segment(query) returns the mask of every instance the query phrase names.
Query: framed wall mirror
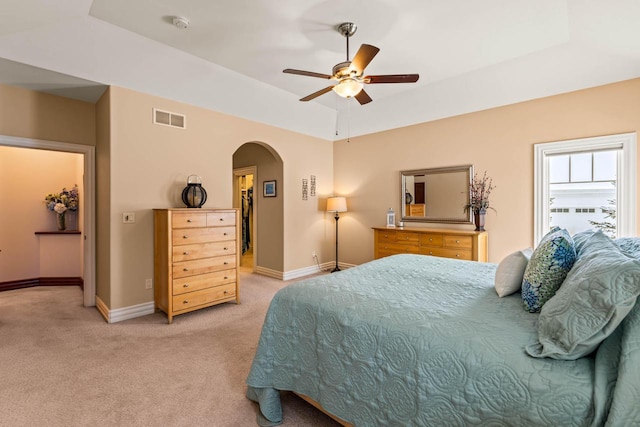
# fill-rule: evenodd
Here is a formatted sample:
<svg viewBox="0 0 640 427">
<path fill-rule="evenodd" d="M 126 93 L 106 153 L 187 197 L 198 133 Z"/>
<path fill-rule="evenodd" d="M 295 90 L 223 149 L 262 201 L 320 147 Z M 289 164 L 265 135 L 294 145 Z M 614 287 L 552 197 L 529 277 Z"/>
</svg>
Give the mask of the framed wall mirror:
<svg viewBox="0 0 640 427">
<path fill-rule="evenodd" d="M 472 223 L 472 212 L 464 209 L 470 202 L 469 188 L 473 174 L 473 165 L 464 165 L 460 166 L 401 171 L 401 216 L 403 221 L 456 223 Z"/>
</svg>

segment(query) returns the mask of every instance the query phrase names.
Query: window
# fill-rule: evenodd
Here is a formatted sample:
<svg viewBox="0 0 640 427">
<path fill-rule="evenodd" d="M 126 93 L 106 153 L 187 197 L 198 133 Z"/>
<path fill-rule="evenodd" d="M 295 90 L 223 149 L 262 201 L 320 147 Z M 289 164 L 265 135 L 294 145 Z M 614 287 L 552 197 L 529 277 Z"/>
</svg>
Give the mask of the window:
<svg viewBox="0 0 640 427">
<path fill-rule="evenodd" d="M 535 167 L 534 172 L 534 239 L 537 243 L 552 226 L 557 225 L 567 229 L 571 234 L 591 228 L 602 228 L 604 232 L 618 236 L 634 236 L 636 223 L 635 213 L 636 171 L 636 133 L 617 135 L 538 144 L 534 146 Z"/>
</svg>

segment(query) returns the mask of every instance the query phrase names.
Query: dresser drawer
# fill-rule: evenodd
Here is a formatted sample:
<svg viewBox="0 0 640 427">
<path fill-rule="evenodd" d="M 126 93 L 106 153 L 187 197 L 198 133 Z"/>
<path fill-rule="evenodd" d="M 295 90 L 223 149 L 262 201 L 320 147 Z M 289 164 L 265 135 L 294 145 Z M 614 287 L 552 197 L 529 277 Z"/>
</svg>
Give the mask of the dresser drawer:
<svg viewBox="0 0 640 427">
<path fill-rule="evenodd" d="M 236 287 L 235 283 L 231 283 L 224 285 L 215 287 L 196 291 L 184 294 L 173 296 L 173 311 L 179 311 L 189 309 L 193 307 L 215 302 L 221 300 L 235 297 L 236 291 Z"/>
<path fill-rule="evenodd" d="M 211 212 L 206 214 L 206 222 L 208 227 L 221 227 L 225 226 L 234 225 L 236 218 L 236 213 L 232 211 L 226 212 Z"/>
<path fill-rule="evenodd" d="M 422 246 L 437 247 L 441 247 L 443 243 L 443 235 L 441 234 L 425 233 L 420 236 L 420 242 Z"/>
<path fill-rule="evenodd" d="M 230 269 L 221 271 L 194 276 L 187 277 L 173 280 L 173 295 L 178 295 L 199 290 L 213 287 L 229 283 L 234 283 L 236 280 L 236 269 Z"/>
<path fill-rule="evenodd" d="M 185 261 L 212 257 L 232 254 L 236 254 L 236 246 L 235 241 L 224 241 L 220 242 L 215 242 L 180 245 L 175 246 L 172 248 L 173 262 Z"/>
<path fill-rule="evenodd" d="M 236 255 L 227 255 L 229 256 L 224 256 L 187 261 L 173 263 L 172 275 L 174 279 L 208 273 L 236 267 Z"/>
<path fill-rule="evenodd" d="M 376 232 L 377 240 L 380 243 L 396 242 L 396 231 L 378 231 Z"/>
<path fill-rule="evenodd" d="M 235 240 L 235 236 L 236 232 L 235 227 L 231 226 L 232 227 L 217 227 L 205 228 L 183 229 L 178 229 L 172 230 L 172 240 L 174 245 L 181 245 L 199 243 L 222 241 L 230 241 Z M 228 246 L 235 246 L 231 244 Z"/>
<path fill-rule="evenodd" d="M 473 240 L 471 236 L 462 236 L 448 235 L 444 237 L 444 246 L 450 248 L 460 248 L 471 249 L 473 246 Z"/>
<path fill-rule="evenodd" d="M 179 213 L 173 213 L 172 218 L 172 228 L 190 228 L 205 227 L 207 222 L 207 213 L 189 212 L 181 212 Z"/>
<path fill-rule="evenodd" d="M 415 253 L 413 254 L 419 253 L 420 249 L 419 244 L 413 244 L 391 243 L 379 244 L 379 252 L 389 252 L 397 254 L 402 253 Z"/>
<path fill-rule="evenodd" d="M 454 249 L 438 248 L 431 248 L 423 247 L 420 251 L 421 254 L 442 257 L 458 259 L 465 260 L 472 260 L 472 251 L 462 249 L 458 250 Z"/>
<path fill-rule="evenodd" d="M 420 239 L 420 235 L 417 233 L 398 231 L 396 234 L 396 238 L 397 242 L 407 242 L 412 243 L 417 245 L 418 244 Z"/>
</svg>

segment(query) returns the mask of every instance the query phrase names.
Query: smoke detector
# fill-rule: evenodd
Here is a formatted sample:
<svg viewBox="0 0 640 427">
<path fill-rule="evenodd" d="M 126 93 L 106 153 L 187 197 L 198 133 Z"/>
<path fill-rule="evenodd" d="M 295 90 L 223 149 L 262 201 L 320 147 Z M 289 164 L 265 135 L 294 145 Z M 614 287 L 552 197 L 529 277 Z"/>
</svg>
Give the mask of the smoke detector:
<svg viewBox="0 0 640 427">
<path fill-rule="evenodd" d="M 173 18 L 173 25 L 180 29 L 186 29 L 189 27 L 190 23 L 188 19 L 184 17 L 181 17 L 177 16 Z"/>
</svg>

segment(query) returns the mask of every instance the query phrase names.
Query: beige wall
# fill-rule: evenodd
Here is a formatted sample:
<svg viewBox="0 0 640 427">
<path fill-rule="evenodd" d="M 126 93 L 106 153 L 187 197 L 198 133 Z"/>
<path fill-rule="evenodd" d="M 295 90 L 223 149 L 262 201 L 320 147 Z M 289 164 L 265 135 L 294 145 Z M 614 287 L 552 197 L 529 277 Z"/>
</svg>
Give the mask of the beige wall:
<svg viewBox="0 0 640 427">
<path fill-rule="evenodd" d="M 152 301 L 153 292 L 145 289 L 145 279 L 153 277 L 153 223 L 152 208 L 181 207 L 180 195 L 189 174 L 199 175 L 208 194 L 207 207 L 232 207 L 233 153 L 245 143 L 259 141 L 273 148 L 283 161 L 284 169 L 283 183 L 278 183 L 278 197 L 282 197 L 284 225 L 284 271 L 313 266 L 311 253 L 324 238 L 322 224 L 325 213 L 318 209 L 317 199 L 328 194 L 333 185 L 332 178 L 333 146 L 331 142 L 231 116 L 117 87 L 111 87 L 109 91 L 110 115 L 108 152 L 101 153 L 99 140 L 97 157 L 108 156 L 110 210 L 109 215 L 109 270 L 110 296 L 109 301 L 99 295 L 111 310 Z M 153 107 L 186 115 L 187 128 L 183 130 L 151 124 Z M 319 196 L 307 201 L 301 201 L 301 178 L 315 174 L 320 183 Z M 136 224 L 122 224 L 122 212 L 136 212 Z M 98 250 L 103 250 L 107 244 L 99 233 Z M 97 180 L 106 179 L 100 171 Z M 98 229 L 104 221 L 98 220 Z M 99 280 L 107 276 L 100 274 Z"/>
<path fill-rule="evenodd" d="M 29 90 L 17 87 L 0 84 L 0 134 L 20 137 L 81 144 L 86 145 L 95 145 L 95 108 L 93 104 Z"/>
<path fill-rule="evenodd" d="M 110 237 L 111 225 L 110 221 L 111 185 L 110 181 L 111 175 L 110 149 L 111 129 L 111 110 L 110 106 L 111 92 L 108 88 L 96 105 L 96 143 L 95 164 L 96 207 L 95 211 L 96 221 L 96 262 L 95 266 L 96 274 L 96 294 L 108 308 L 111 300 L 110 245 Z"/>
<path fill-rule="evenodd" d="M 46 194 L 60 192 L 64 187 L 71 188 L 74 184 L 78 184 L 81 204 L 83 200 L 82 176 L 83 172 L 83 156 L 78 154 L 23 148 L 0 146 L 0 194 L 6 195 L 4 206 L 0 211 L 0 282 L 31 279 L 41 277 L 82 277 L 81 261 L 82 255 L 80 235 L 60 236 L 34 235 L 36 231 L 57 231 L 56 214 L 48 210 L 43 202 Z M 70 226 L 74 225 L 77 218 L 77 214 L 70 214 Z"/>
<path fill-rule="evenodd" d="M 344 140 L 334 143 L 334 174 L 336 194 L 348 196 L 350 211 L 340 223 L 341 261 L 358 264 L 371 260 L 373 256 L 373 235 L 371 227 L 385 225 L 385 214 L 388 208 L 400 209 L 400 170 L 473 164 L 476 172 L 481 174 L 486 170 L 496 186 L 491 201 L 497 212 L 489 211 L 486 220 L 486 228 L 489 233 L 489 261 L 498 262 L 510 252 L 533 245 L 533 145 L 537 143 L 638 131 L 640 127 L 640 78 L 623 82 L 555 96 L 354 138 L 348 143 Z"/>
</svg>

